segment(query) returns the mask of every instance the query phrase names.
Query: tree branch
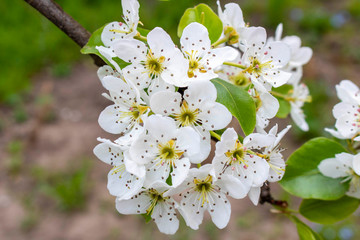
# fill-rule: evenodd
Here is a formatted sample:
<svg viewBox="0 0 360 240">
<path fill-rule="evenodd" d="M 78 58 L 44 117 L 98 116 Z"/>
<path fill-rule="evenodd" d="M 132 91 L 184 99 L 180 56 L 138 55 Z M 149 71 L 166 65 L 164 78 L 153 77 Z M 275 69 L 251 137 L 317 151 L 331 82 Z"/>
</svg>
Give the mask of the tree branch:
<svg viewBox="0 0 360 240">
<path fill-rule="evenodd" d="M 85 46 L 89 39 L 91 35 L 91 33 L 85 29 L 82 25 L 75 20 L 69 15 L 56 3 L 52 0 L 23 0 L 26 2 L 38 11 L 53 23 L 60 29 L 76 43 L 81 47 Z M 102 66 L 106 64 L 102 59 L 95 55 L 91 55 L 94 61 L 97 66 Z"/>
<path fill-rule="evenodd" d="M 266 202 L 271 204 L 272 205 L 280 207 L 284 209 L 285 209 L 289 206 L 288 205 L 287 201 L 279 200 L 275 200 L 272 196 L 270 190 L 270 186 L 268 182 L 264 182 L 266 183 L 261 187 L 261 191 L 259 203 L 262 204 L 266 203 Z"/>
</svg>

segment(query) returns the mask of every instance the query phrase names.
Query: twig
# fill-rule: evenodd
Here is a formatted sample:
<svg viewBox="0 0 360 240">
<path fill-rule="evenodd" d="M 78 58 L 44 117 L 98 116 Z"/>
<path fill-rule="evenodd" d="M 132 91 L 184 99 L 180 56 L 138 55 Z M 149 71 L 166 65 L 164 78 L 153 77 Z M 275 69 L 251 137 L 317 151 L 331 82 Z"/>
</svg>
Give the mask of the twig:
<svg viewBox="0 0 360 240">
<path fill-rule="evenodd" d="M 280 207 L 284 209 L 285 209 L 289 206 L 288 205 L 287 201 L 279 200 L 275 200 L 272 196 L 270 190 L 270 186 L 268 182 L 267 182 L 261 187 L 261 191 L 259 203 L 262 204 L 266 203 L 266 202 L 271 204 L 272 205 Z"/>
<path fill-rule="evenodd" d="M 38 11 L 53 23 L 60 29 L 76 43 L 81 47 L 85 46 L 91 36 L 90 32 L 85 29 L 82 25 L 75 20 L 69 15 L 56 3 L 52 0 L 23 0 L 26 2 Z M 97 66 L 102 66 L 106 64 L 102 59 L 95 55 L 91 55 L 94 61 Z"/>
</svg>

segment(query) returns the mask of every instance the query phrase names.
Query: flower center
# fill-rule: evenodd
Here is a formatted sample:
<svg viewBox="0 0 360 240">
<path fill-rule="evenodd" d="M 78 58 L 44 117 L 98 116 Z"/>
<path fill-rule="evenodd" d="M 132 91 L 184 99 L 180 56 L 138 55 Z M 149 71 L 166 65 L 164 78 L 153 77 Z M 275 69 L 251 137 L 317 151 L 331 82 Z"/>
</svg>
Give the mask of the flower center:
<svg viewBox="0 0 360 240">
<path fill-rule="evenodd" d="M 186 101 L 184 100 L 182 103 L 180 111 L 180 114 L 176 114 L 175 117 L 176 120 L 180 122 L 181 126 L 189 126 L 194 125 L 198 120 L 199 109 L 191 110 L 189 107 Z"/>
<path fill-rule="evenodd" d="M 246 152 L 245 153 L 246 149 L 243 146 L 239 140 L 236 140 L 235 147 L 232 151 L 229 151 L 224 154 L 228 157 L 228 160 L 225 166 L 224 165 L 224 169 L 229 166 L 235 164 L 244 164 L 244 166 L 245 170 L 248 166 L 247 161 L 244 159 Z"/>
<path fill-rule="evenodd" d="M 195 73 L 197 70 L 202 73 L 206 73 L 207 72 L 203 65 L 200 63 L 201 57 L 197 56 L 197 51 L 192 50 L 191 53 L 187 52 L 185 52 L 189 61 L 188 77 L 190 78 L 194 77 L 198 77 L 195 75 Z"/>
<path fill-rule="evenodd" d="M 246 71 L 251 74 L 255 74 L 255 76 L 257 76 L 261 75 L 265 67 L 266 68 L 272 68 L 273 66 L 271 64 L 272 61 L 267 61 L 269 62 L 262 63 L 255 57 L 251 56 L 250 59 L 250 66 L 244 71 Z"/>
<path fill-rule="evenodd" d="M 174 166 L 176 160 L 180 159 L 184 153 L 183 151 L 179 150 L 176 149 L 176 144 L 175 140 L 172 139 L 167 142 L 167 143 L 158 145 L 158 154 L 159 152 L 158 158 L 160 159 L 160 163 L 158 164 L 164 164 L 166 163 L 170 165 Z"/>
<path fill-rule="evenodd" d="M 209 174 L 206 178 L 201 180 L 197 178 L 194 179 L 193 182 L 195 185 L 194 190 L 200 193 L 200 198 L 199 196 L 198 200 L 201 201 L 201 206 L 203 207 L 205 203 L 209 203 L 209 193 L 214 192 L 215 190 L 212 184 L 212 176 L 210 175 Z"/>
<path fill-rule="evenodd" d="M 154 189 L 152 188 L 150 188 L 147 193 L 147 194 L 151 199 L 151 203 L 146 212 L 147 215 L 151 215 L 152 212 L 154 208 L 157 204 L 157 203 L 165 201 L 168 197 L 163 197 L 162 194 L 161 194 Z"/>
<path fill-rule="evenodd" d="M 249 78 L 247 77 L 245 73 L 241 72 L 236 75 L 233 75 L 229 76 L 229 80 L 234 84 L 238 86 L 247 86 L 250 82 Z"/>
<path fill-rule="evenodd" d="M 164 69 L 163 62 L 164 64 L 165 58 L 164 56 L 161 56 L 158 58 L 155 57 L 154 54 L 150 48 L 146 57 L 145 67 L 147 70 L 150 78 L 154 78 L 159 76 L 162 72 Z"/>
</svg>

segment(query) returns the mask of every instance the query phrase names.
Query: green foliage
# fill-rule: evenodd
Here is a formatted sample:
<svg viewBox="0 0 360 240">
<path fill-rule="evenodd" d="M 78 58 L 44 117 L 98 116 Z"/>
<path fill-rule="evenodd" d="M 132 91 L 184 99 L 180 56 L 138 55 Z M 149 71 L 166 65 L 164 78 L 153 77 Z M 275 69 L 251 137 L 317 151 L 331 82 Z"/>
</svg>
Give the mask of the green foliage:
<svg viewBox="0 0 360 240">
<path fill-rule="evenodd" d="M 332 224 L 337 222 L 349 216 L 359 207 L 360 200 L 353 198 L 345 196 L 336 200 L 328 201 L 313 199 L 307 199 L 303 200 L 300 206 L 299 210 L 301 214 L 312 222 L 316 222 L 322 224 Z"/>
<path fill-rule="evenodd" d="M 343 196 L 347 190 L 348 186 L 347 184 L 341 183 L 342 179 L 335 179 L 326 177 L 321 174 L 317 168 L 320 162 L 325 159 L 334 157 L 336 153 L 346 152 L 346 150 L 338 143 L 332 140 L 320 137 L 313 139 L 307 142 L 298 149 L 289 157 L 285 174 L 283 178 L 280 182 L 281 186 L 287 191 L 292 194 L 304 198 L 312 198 L 326 200 L 332 200 L 337 199 Z"/>
<path fill-rule="evenodd" d="M 255 127 L 256 121 L 256 113 L 255 104 L 251 96 L 242 88 L 229 83 L 223 80 L 219 79 L 214 79 L 210 81 L 216 86 L 217 92 L 217 99 L 216 101 L 226 106 L 233 116 L 237 118 L 244 133 L 248 135 L 252 133 Z"/>
<path fill-rule="evenodd" d="M 91 36 L 87 44 L 80 50 L 82 54 L 94 54 L 100 57 L 106 63 L 114 68 L 114 67 L 106 58 L 102 56 L 96 48 L 98 46 L 104 46 L 104 45 L 101 40 L 101 34 L 105 26 L 103 26 L 95 31 Z M 112 59 L 121 67 L 119 68 L 123 68 L 126 66 L 130 64 L 126 62 L 117 57 Z"/>
<path fill-rule="evenodd" d="M 208 5 L 204 4 L 200 4 L 196 6 L 197 7 L 187 9 L 184 14 L 181 18 L 178 27 L 178 36 L 181 37 L 183 31 L 186 26 L 193 22 L 197 22 L 203 24 L 208 30 L 211 43 L 213 43 L 219 39 L 223 30 L 223 26 L 221 21 L 217 14 L 213 12 L 213 11 Z"/>
<path fill-rule="evenodd" d="M 273 95 L 278 99 L 280 107 L 276 116 L 276 117 L 281 118 L 286 118 L 290 112 L 291 110 L 291 106 L 289 102 L 290 101 L 285 100 L 284 97 L 280 97 L 280 95 L 281 95 L 285 96 L 289 94 L 289 92 L 293 90 L 293 86 L 291 85 L 286 84 L 282 86 L 274 89 L 273 88 L 273 92 L 280 94 L 278 96 L 275 94 Z"/>
<path fill-rule="evenodd" d="M 89 188 L 89 179 L 88 181 L 90 166 L 85 159 L 82 164 L 79 168 L 64 172 L 54 173 L 49 174 L 42 169 L 37 169 L 36 175 L 39 180 L 40 178 L 40 189 L 48 196 L 56 201 L 57 206 L 60 210 L 67 211 L 80 210 L 84 209 L 87 200 Z"/>
<path fill-rule="evenodd" d="M 308 226 L 295 216 L 290 216 L 290 218 L 295 224 L 298 232 L 299 238 L 301 240 L 321 240 L 323 239 L 319 234 L 314 231 Z"/>
</svg>

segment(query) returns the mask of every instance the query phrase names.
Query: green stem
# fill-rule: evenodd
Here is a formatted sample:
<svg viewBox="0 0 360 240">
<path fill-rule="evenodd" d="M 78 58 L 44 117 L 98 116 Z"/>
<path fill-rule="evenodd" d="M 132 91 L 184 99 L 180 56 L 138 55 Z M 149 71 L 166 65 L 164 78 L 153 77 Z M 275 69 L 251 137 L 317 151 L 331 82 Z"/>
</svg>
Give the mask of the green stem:
<svg viewBox="0 0 360 240">
<path fill-rule="evenodd" d="M 246 69 L 246 66 L 239 64 L 238 64 L 231 62 L 225 62 L 222 64 L 226 65 L 236 67 L 243 69 Z"/>
<path fill-rule="evenodd" d="M 201 24 L 204 25 L 205 19 L 205 13 L 203 12 L 201 12 L 200 21 Z"/>
<path fill-rule="evenodd" d="M 228 41 L 228 37 L 223 37 L 225 38 L 222 38 L 216 41 L 216 42 L 212 44 L 212 48 L 214 48 L 223 43 L 227 42 Z"/>
<path fill-rule="evenodd" d="M 147 38 L 144 36 L 140 35 L 140 33 L 139 33 L 133 37 L 135 38 L 133 39 L 141 40 L 139 41 L 147 42 Z"/>
<path fill-rule="evenodd" d="M 201 167 L 201 163 L 197 164 L 197 167 L 200 168 Z"/>
<path fill-rule="evenodd" d="M 353 146 L 352 142 L 349 140 L 347 140 L 348 147 L 350 151 L 354 154 L 356 154 L 357 153 L 354 147 Z"/>
<path fill-rule="evenodd" d="M 210 131 L 211 136 L 215 138 L 219 141 L 221 141 L 221 136 L 213 131 Z"/>
<path fill-rule="evenodd" d="M 290 102 L 290 101 L 294 101 L 294 99 L 286 95 L 273 91 L 269 91 L 271 95 L 272 94 L 274 96 L 278 97 Z"/>
</svg>

